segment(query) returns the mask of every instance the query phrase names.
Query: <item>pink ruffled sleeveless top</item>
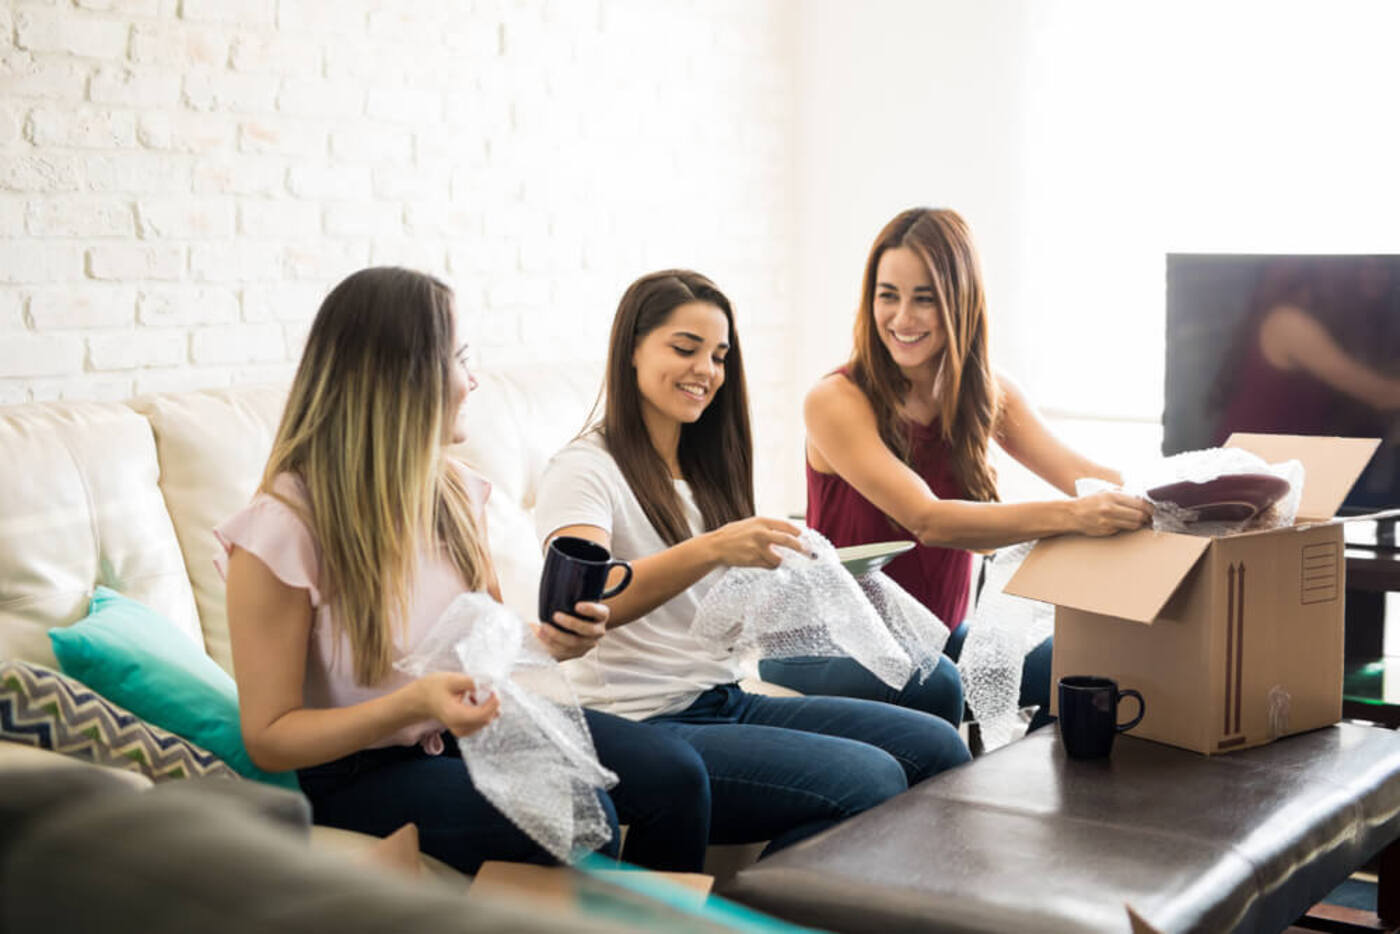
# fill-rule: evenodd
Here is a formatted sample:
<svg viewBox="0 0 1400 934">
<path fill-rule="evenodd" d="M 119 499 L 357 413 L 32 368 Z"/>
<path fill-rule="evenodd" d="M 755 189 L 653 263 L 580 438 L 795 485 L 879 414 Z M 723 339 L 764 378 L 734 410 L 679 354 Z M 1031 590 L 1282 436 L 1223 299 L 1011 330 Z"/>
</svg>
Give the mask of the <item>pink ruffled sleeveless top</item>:
<svg viewBox="0 0 1400 934">
<path fill-rule="evenodd" d="M 884 569 L 886 574 L 939 617 L 950 630 L 958 627 L 967 613 L 972 563 L 969 551 L 919 545 L 915 536 L 892 520 L 839 475 L 818 473 L 808 460 L 806 467 L 807 491 L 806 523 L 839 547 L 898 540 L 916 541 L 916 547 L 892 560 Z M 952 474 L 948 446 L 939 433 L 937 422 L 927 426 L 912 422 L 905 422 L 911 438 L 911 466 L 940 499 L 964 499 L 968 495 Z"/>
<path fill-rule="evenodd" d="M 249 505 L 217 526 L 214 532 L 223 549 L 214 559 L 221 575 L 226 574 L 228 556 L 236 546 L 256 557 L 284 584 L 307 591 L 314 613 L 306 664 L 302 702 L 309 708 L 331 708 L 349 706 L 387 694 L 414 680 L 410 676 L 395 670 L 379 684 L 364 687 L 355 682 L 350 645 L 336 625 L 322 581 L 320 549 L 311 530 L 298 511 L 276 496 L 259 493 Z M 417 575 L 412 587 L 410 620 L 395 630 L 395 660 L 415 650 L 427 630 L 466 586 L 443 550 L 419 553 Z M 369 748 L 419 744 L 430 754 L 442 753 L 441 724 L 436 721 L 424 721 L 405 727 Z M 310 514 L 305 484 L 296 474 L 283 473 L 274 480 L 273 491 Z M 468 489 L 479 520 L 484 523 L 483 510 L 491 487 L 485 479 L 467 472 Z"/>
</svg>

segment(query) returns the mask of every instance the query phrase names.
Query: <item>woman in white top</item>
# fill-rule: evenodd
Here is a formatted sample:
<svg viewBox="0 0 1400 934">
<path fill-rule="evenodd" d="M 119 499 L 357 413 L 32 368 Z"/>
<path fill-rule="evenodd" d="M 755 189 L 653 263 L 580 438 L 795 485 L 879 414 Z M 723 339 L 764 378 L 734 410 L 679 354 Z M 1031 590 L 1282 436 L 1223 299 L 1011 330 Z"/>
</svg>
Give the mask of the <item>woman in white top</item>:
<svg viewBox="0 0 1400 934">
<path fill-rule="evenodd" d="M 328 295 L 312 325 L 258 494 L 250 505 L 215 530 L 225 550 L 228 613 L 243 735 L 253 761 L 271 771 L 296 769 L 318 823 L 383 835 L 413 821 L 425 851 L 468 873 L 486 859 L 548 862 L 548 854 L 495 810 L 473 786 L 454 739 L 487 727 L 499 709 L 495 696 L 477 696 L 470 676 L 442 672 L 411 679 L 391 666 L 412 651 L 454 597 L 466 590 L 500 595 L 486 542 L 484 508 L 490 485 L 447 457 L 444 445 L 462 440 L 459 415 L 474 382 L 457 349 L 451 290 L 433 278 L 399 268 L 373 268 L 351 275 Z M 708 837 L 708 779 L 694 750 L 664 731 L 586 710 L 599 758 L 622 778 L 610 795 L 599 795 L 615 831 L 607 850 L 617 853 L 617 815 L 630 824 L 625 857 L 650 868 L 699 871 Z M 601 604 L 581 603 L 534 631 L 556 659 L 585 653 L 601 636 L 610 611 Z"/>
<path fill-rule="evenodd" d="M 712 842 L 771 840 L 770 851 L 795 842 L 969 757 L 953 726 L 935 716 L 871 701 L 829 697 L 778 698 L 746 693 L 736 685 L 742 673 L 726 647 L 700 643 L 688 633 L 696 607 L 717 574 L 727 567 L 775 567 L 780 562 L 773 545 L 802 549 L 790 523 L 754 516 L 751 438 L 741 354 L 729 301 L 708 279 L 693 272 L 674 269 L 645 276 L 626 290 L 614 321 L 607 368 L 605 414 L 599 423 L 553 458 L 542 480 L 536 506 L 537 526 L 543 542 L 562 534 L 598 542 L 633 564 L 633 583 L 610 602 L 609 630 L 592 651 L 568 665 L 585 704 L 663 727 L 697 749 L 711 775 Z"/>
</svg>

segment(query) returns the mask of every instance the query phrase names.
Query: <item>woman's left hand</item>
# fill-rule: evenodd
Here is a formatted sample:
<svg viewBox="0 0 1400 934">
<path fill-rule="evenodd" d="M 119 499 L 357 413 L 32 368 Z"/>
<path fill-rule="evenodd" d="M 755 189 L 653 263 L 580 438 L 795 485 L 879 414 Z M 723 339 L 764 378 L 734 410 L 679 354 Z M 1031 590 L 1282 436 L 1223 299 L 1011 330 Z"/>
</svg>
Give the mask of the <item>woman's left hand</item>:
<svg viewBox="0 0 1400 934">
<path fill-rule="evenodd" d="M 605 634 L 611 610 L 604 604 L 593 602 L 580 602 L 575 605 L 575 614 L 556 612 L 553 625 L 538 623 L 533 624 L 537 636 L 553 658 L 559 661 L 580 657 L 590 651 Z"/>
</svg>

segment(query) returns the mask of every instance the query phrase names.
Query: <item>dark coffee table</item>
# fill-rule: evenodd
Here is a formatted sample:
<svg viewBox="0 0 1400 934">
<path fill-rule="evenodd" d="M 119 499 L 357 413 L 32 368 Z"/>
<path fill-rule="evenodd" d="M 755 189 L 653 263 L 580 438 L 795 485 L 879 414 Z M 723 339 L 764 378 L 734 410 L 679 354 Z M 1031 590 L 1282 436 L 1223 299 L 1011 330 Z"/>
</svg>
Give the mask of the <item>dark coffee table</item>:
<svg viewBox="0 0 1400 934">
<path fill-rule="evenodd" d="M 883 805 L 742 871 L 722 894 L 793 921 L 838 931 L 1026 932 L 1280 932 L 1382 849 L 1381 916 L 1400 917 L 1396 874 L 1400 832 L 1400 734 L 1380 728 L 1341 724 L 1260 747 L 1214 758 L 1121 736 L 1111 759 L 1092 762 L 1068 760 L 1051 728 L 927 781 Z"/>
</svg>

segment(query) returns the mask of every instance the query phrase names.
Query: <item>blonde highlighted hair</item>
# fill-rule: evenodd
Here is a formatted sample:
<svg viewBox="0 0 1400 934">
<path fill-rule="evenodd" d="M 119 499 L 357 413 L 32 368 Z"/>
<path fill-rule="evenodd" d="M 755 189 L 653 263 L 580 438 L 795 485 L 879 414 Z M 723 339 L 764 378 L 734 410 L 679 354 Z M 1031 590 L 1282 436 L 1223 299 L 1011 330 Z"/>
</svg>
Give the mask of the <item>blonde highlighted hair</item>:
<svg viewBox="0 0 1400 934">
<path fill-rule="evenodd" d="M 914 208 L 900 213 L 881 230 L 868 255 L 854 332 L 854 349 L 846 370 L 873 405 L 880 437 L 902 460 L 909 462 L 912 453 L 909 430 L 897 412 L 912 386 L 890 355 L 879 334 L 873 308 L 879 260 L 888 249 L 910 248 L 928 268 L 946 342 L 940 359 L 938 425 L 942 437 L 950 446 L 952 471 L 968 498 L 978 501 L 998 501 L 995 472 L 987 458 L 988 446 L 1000 413 L 999 390 L 989 361 L 987 311 L 979 260 L 966 222 L 950 209 Z"/>
<path fill-rule="evenodd" d="M 443 547 L 469 590 L 483 590 L 492 575 L 463 474 L 444 454 L 452 368 L 455 364 L 453 299 L 450 288 L 432 277 L 397 267 L 363 269 L 344 280 L 326 297 L 311 327 L 259 490 L 274 496 L 273 483 L 280 474 L 290 471 L 304 481 L 310 512 L 305 518 L 320 548 L 322 591 L 350 645 L 356 681 L 363 686 L 378 683 L 391 672 L 395 627 L 406 625 L 419 551 Z"/>
</svg>

